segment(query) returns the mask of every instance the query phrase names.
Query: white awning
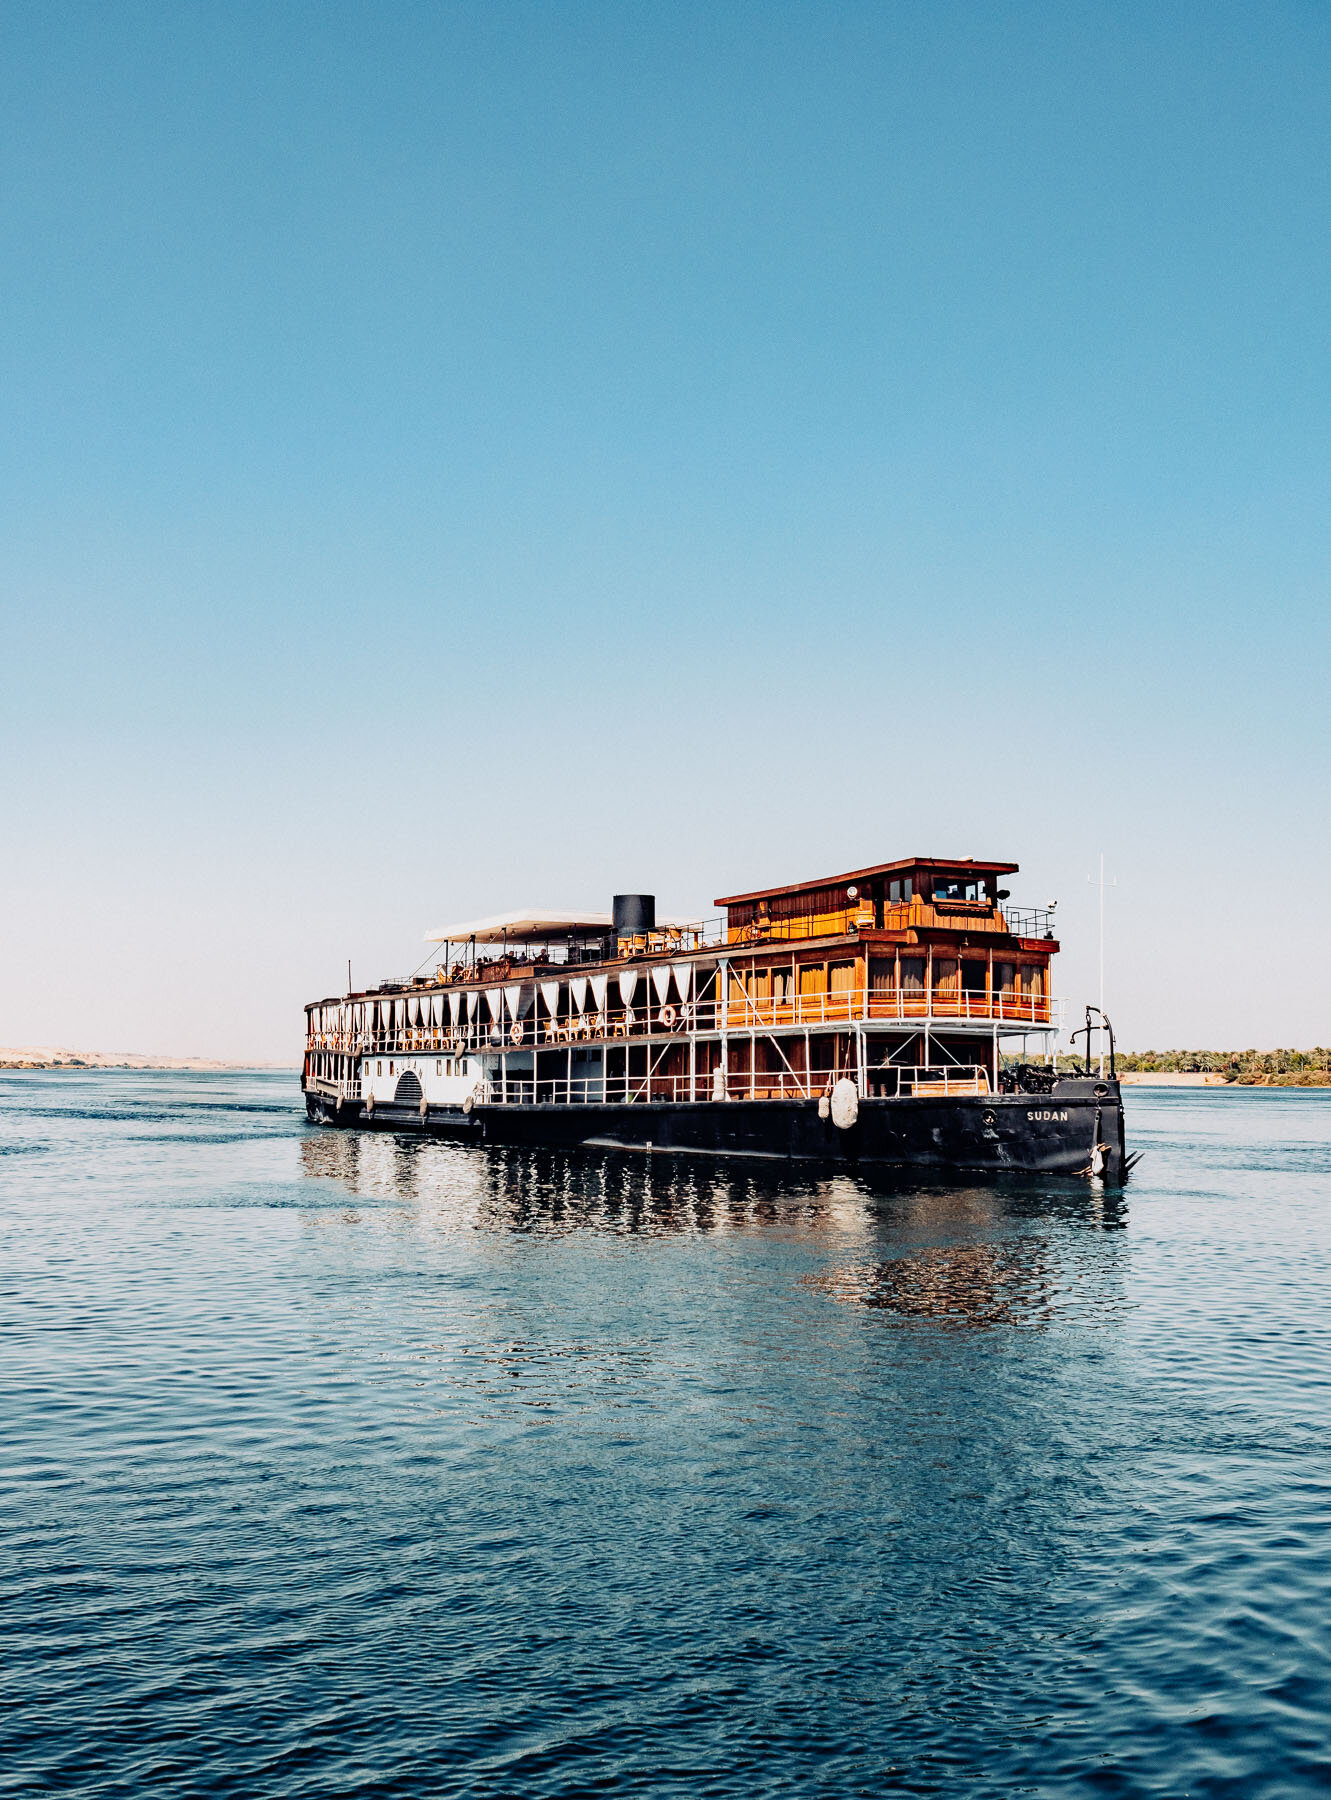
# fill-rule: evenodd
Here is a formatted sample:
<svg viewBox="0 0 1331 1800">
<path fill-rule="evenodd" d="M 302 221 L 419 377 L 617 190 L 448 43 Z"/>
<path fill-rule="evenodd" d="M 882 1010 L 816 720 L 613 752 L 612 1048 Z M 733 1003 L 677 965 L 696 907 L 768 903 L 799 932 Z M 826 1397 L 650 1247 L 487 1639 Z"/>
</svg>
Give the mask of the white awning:
<svg viewBox="0 0 1331 1800">
<path fill-rule="evenodd" d="M 638 974 L 636 970 L 626 969 L 619 974 L 619 984 L 622 1001 L 625 1007 L 630 1007 L 637 988 Z"/>
<path fill-rule="evenodd" d="M 571 978 L 569 984 L 570 995 L 574 1007 L 579 1015 L 585 1013 L 588 986 L 588 982 L 585 976 Z"/>
<path fill-rule="evenodd" d="M 676 983 L 681 1001 L 687 1003 L 690 997 L 690 986 L 692 974 L 692 963 L 685 961 L 680 961 L 672 965 Z"/>
<path fill-rule="evenodd" d="M 559 1008 L 560 985 L 559 980 L 540 983 L 540 989 L 548 1014 L 552 1019 L 557 1017 Z"/>
<path fill-rule="evenodd" d="M 671 970 L 669 965 L 663 964 L 652 968 L 652 982 L 657 995 L 658 1005 L 662 1006 L 666 1004 L 670 990 Z"/>
<path fill-rule="evenodd" d="M 512 912 L 430 930 L 425 935 L 425 941 L 465 944 L 473 940 L 478 943 L 513 942 L 518 943 L 608 932 L 613 926 L 612 915 L 604 913 L 555 911 L 535 908 L 522 908 Z"/>
</svg>

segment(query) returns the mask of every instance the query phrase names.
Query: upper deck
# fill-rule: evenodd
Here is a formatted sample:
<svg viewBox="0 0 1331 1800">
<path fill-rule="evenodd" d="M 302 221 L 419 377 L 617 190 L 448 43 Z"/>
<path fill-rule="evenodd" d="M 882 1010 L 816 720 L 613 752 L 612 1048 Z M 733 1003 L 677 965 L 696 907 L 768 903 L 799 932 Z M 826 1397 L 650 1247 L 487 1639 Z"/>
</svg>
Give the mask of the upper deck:
<svg viewBox="0 0 1331 1800">
<path fill-rule="evenodd" d="M 722 897 L 718 919 L 655 921 L 654 907 L 632 927 L 616 929 L 611 914 L 521 911 L 426 933 L 444 947 L 444 959 L 432 970 L 310 1007 L 310 1035 L 329 1047 L 375 1049 L 450 1042 L 475 1048 L 760 1032 L 779 1034 L 843 1026 L 862 1030 L 921 1023 L 941 1029 L 1040 1030 L 1053 1020 L 1047 965 L 1056 950 L 1052 910 L 1014 908 L 1001 881 L 1016 871 L 1017 864 L 914 857 L 811 881 Z"/>
</svg>

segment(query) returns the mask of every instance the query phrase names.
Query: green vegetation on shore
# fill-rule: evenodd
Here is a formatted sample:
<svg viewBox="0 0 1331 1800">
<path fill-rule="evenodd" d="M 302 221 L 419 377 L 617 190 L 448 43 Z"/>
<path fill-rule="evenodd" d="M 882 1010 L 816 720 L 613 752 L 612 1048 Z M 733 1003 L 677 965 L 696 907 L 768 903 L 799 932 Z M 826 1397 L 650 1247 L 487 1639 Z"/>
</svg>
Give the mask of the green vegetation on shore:
<svg viewBox="0 0 1331 1800">
<path fill-rule="evenodd" d="M 1182 1050 L 1118 1052 L 1117 1068 L 1124 1073 L 1213 1073 L 1237 1085 L 1304 1086 L 1331 1086 L 1331 1049 L 1316 1047 L 1310 1050 L 1281 1049 L 1265 1052 L 1254 1050 Z M 1059 1056 L 1059 1067 L 1070 1070 L 1081 1066 L 1079 1057 Z"/>
</svg>

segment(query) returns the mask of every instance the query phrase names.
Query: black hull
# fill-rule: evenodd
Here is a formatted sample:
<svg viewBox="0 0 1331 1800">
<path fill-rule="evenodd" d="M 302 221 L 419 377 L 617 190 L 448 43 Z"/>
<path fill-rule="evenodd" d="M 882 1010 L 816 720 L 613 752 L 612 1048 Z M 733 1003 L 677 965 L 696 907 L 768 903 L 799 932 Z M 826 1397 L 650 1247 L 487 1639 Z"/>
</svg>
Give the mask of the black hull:
<svg viewBox="0 0 1331 1800">
<path fill-rule="evenodd" d="M 1110 1184 L 1122 1181 L 1126 1172 L 1123 1118 L 1118 1083 L 1084 1078 L 1058 1079 L 1051 1092 L 860 1100 L 857 1122 L 845 1131 L 820 1116 L 816 1101 L 755 1101 L 509 1106 L 477 1105 L 471 1113 L 435 1107 L 423 1117 L 417 1110 L 383 1105 L 368 1115 L 359 1103 L 335 1104 L 314 1092 L 307 1093 L 307 1113 L 313 1123 L 433 1137 L 457 1142 L 508 1146 L 724 1155 L 956 1173 L 1098 1174 Z M 1102 1146 L 1100 1169 L 1093 1172 L 1095 1146 Z"/>
</svg>

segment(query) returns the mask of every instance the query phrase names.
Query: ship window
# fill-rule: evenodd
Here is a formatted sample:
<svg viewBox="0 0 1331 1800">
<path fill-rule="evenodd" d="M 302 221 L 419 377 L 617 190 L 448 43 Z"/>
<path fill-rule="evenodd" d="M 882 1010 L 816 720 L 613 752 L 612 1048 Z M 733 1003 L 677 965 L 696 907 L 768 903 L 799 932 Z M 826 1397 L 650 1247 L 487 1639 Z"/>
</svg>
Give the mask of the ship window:
<svg viewBox="0 0 1331 1800">
<path fill-rule="evenodd" d="M 955 992 L 959 986 L 959 965 L 956 959 L 935 956 L 933 963 L 933 975 L 935 992 Z"/>
<path fill-rule="evenodd" d="M 442 1074 L 443 1070 L 443 1065 L 442 1060 L 436 1060 L 436 1075 L 438 1076 Z"/>
<path fill-rule="evenodd" d="M 389 1075 L 392 1076 L 395 1072 L 395 1067 L 394 1062 L 390 1059 L 389 1066 Z"/>
<path fill-rule="evenodd" d="M 1001 992 L 1009 993 L 1014 990 L 1016 983 L 1016 969 L 1014 963 L 995 963 L 995 985 Z"/>
<path fill-rule="evenodd" d="M 790 998 L 791 984 L 792 979 L 790 970 L 773 970 L 772 975 L 772 997 L 774 1002 L 781 1003 L 785 1002 Z"/>
<path fill-rule="evenodd" d="M 899 903 L 901 899 L 901 892 L 902 884 L 899 879 L 891 882 L 889 888 L 889 901 L 892 903 Z"/>
<path fill-rule="evenodd" d="M 963 960 L 961 965 L 963 990 L 969 993 L 983 994 L 986 986 L 986 963 L 976 960 Z"/>
<path fill-rule="evenodd" d="M 830 967 L 830 992 L 835 993 L 848 993 L 854 989 L 855 965 L 853 961 L 833 962 Z"/>
<path fill-rule="evenodd" d="M 377 1074 L 382 1077 L 383 1071 L 383 1066 L 381 1060 L 377 1065 Z"/>
<path fill-rule="evenodd" d="M 909 993 L 921 993 L 925 985 L 925 963 L 923 958 L 903 957 L 900 962 L 901 986 L 903 991 Z"/>
</svg>

